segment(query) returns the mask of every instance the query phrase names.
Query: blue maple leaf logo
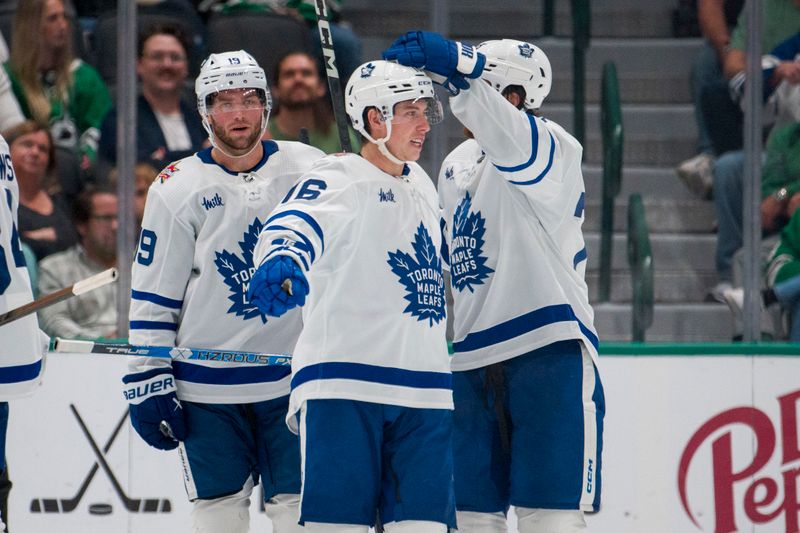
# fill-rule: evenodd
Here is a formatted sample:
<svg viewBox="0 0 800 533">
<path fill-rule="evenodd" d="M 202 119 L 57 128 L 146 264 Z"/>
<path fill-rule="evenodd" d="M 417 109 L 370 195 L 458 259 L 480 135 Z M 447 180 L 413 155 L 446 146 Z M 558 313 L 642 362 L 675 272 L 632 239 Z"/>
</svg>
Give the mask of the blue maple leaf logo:
<svg viewBox="0 0 800 533">
<path fill-rule="evenodd" d="M 467 289 L 474 293 L 473 285 L 481 285 L 494 270 L 486 266 L 487 258 L 481 254 L 484 243 L 485 220 L 480 211 L 471 214 L 471 198 L 468 192 L 457 208 L 454 214 L 452 239 L 450 249 L 450 267 L 452 285 L 460 291 Z"/>
<path fill-rule="evenodd" d="M 367 78 L 371 76 L 375 68 L 375 64 L 374 66 L 371 62 L 362 67 L 361 70 L 360 74 L 361 78 Z"/>
<path fill-rule="evenodd" d="M 259 316 L 264 324 L 268 318 L 260 312 L 256 306 L 251 304 L 247 296 L 250 280 L 255 270 L 253 262 L 253 252 L 263 225 L 259 219 L 255 218 L 244 234 L 243 240 L 238 242 L 241 253 L 241 257 L 226 250 L 215 252 L 215 259 L 214 263 L 228 288 L 231 294 L 227 297 L 232 303 L 226 312 L 241 316 L 245 321 Z"/>
<path fill-rule="evenodd" d="M 519 51 L 521 56 L 525 58 L 532 58 L 534 50 L 531 46 L 531 45 L 527 43 L 523 43 L 523 44 L 518 45 Z"/>
<path fill-rule="evenodd" d="M 448 180 L 453 180 L 454 178 L 454 170 L 452 166 L 448 166 L 445 170 L 445 179 Z"/>
<path fill-rule="evenodd" d="M 416 317 L 420 321 L 428 320 L 431 327 L 445 318 L 445 295 L 441 264 L 441 260 L 426 228 L 420 223 L 415 235 L 413 243 L 414 257 L 400 250 L 388 253 L 388 262 L 393 273 L 397 275 L 407 294 L 404 298 L 409 302 L 403 312 Z"/>
</svg>

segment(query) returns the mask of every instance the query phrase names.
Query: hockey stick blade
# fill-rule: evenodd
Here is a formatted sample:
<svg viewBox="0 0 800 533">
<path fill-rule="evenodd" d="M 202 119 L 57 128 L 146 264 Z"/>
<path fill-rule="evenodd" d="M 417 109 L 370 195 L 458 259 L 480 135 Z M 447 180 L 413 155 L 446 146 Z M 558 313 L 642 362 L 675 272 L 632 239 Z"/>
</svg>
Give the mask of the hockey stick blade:
<svg viewBox="0 0 800 533">
<path fill-rule="evenodd" d="M 0 326 L 1 326 L 37 311 L 42 308 L 59 302 L 65 299 L 88 292 L 113 282 L 117 279 L 118 275 L 117 269 L 111 268 L 100 273 L 69 286 L 37 299 L 31 302 L 0 315 Z"/>
<path fill-rule="evenodd" d="M 158 512 L 170 512 L 171 505 L 168 499 L 151 499 L 131 498 L 125 493 L 116 477 L 112 471 L 104 455 L 98 447 L 82 418 L 73 404 L 69 405 L 91 447 L 100 465 L 106 473 L 115 491 L 129 512 L 147 512 L 151 513 Z"/>
<path fill-rule="evenodd" d="M 317 18 L 317 25 L 320 37 L 322 50 L 324 58 L 333 111 L 341 146 L 343 152 L 352 152 L 347 119 L 345 110 L 343 93 L 337 67 L 329 16 L 325 0 L 315 0 L 315 10 Z"/>
<path fill-rule="evenodd" d="M 269 366 L 291 366 L 291 356 L 286 354 L 274 354 L 226 350 L 184 348 L 180 347 L 148 346 L 138 346 L 127 344 L 117 344 L 56 338 L 54 344 L 54 351 L 59 352 L 83 353 L 168 358 L 177 361 L 187 360 L 192 361 L 211 361 L 225 363 L 236 363 Z"/>
</svg>

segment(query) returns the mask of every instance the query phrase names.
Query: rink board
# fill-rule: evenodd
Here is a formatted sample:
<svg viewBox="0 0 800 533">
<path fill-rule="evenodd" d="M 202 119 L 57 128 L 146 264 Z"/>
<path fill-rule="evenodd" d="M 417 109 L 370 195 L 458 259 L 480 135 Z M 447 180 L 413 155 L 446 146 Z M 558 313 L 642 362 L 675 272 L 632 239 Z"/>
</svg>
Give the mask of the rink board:
<svg viewBox="0 0 800 533">
<path fill-rule="evenodd" d="M 800 350 L 794 347 L 717 345 L 625 346 L 603 346 L 600 364 L 607 405 L 603 462 L 603 506 L 601 512 L 588 518 L 592 533 L 662 533 L 710 531 L 796 532 L 800 478 L 800 434 Z M 160 452 L 144 445 L 125 422 L 115 437 L 114 429 L 126 412 L 120 379 L 127 367 L 123 357 L 56 353 L 48 356 L 44 384 L 34 397 L 12 402 L 7 452 L 13 487 L 10 499 L 10 524 L 12 533 L 189 532 L 189 511 L 176 452 Z M 251 531 L 272 533 L 268 521 L 253 501 Z M 78 417 L 84 421 L 88 435 L 81 427 Z M 107 464 L 98 461 L 98 451 Z"/>
</svg>

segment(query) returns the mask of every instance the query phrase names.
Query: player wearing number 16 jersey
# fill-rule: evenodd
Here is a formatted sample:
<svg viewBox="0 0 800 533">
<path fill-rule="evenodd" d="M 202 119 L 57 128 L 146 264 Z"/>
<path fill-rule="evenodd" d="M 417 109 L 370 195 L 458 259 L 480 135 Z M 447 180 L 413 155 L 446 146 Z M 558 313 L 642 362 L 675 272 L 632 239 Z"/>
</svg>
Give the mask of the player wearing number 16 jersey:
<svg viewBox="0 0 800 533">
<path fill-rule="evenodd" d="M 130 321 L 130 342 L 142 345 L 178 346 L 292 354 L 302 324 L 299 311 L 277 319 L 263 314 L 246 298 L 253 269 L 253 248 L 268 214 L 285 196 L 300 175 L 323 153 L 301 143 L 261 141 L 271 105 L 264 72 L 247 52 L 241 51 L 211 55 L 203 64 L 196 85 L 199 110 L 214 147 L 166 166 L 148 192 L 140 240 L 133 267 Z M 243 533 L 249 528 L 248 507 L 253 484 L 261 482 L 274 533 L 301 531 L 296 519 L 300 485 L 299 443 L 283 422 L 288 404 L 289 368 L 196 361 L 165 362 L 151 358 L 137 358 L 124 380 L 133 426 L 147 443 L 166 450 L 180 446 L 186 490 L 194 504 L 193 531 Z"/>
</svg>

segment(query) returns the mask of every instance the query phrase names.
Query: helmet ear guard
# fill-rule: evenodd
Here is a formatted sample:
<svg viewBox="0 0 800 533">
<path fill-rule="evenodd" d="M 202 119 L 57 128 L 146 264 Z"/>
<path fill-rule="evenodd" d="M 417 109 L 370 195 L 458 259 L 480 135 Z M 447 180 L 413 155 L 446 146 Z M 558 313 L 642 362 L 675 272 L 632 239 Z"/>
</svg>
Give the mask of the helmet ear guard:
<svg viewBox="0 0 800 533">
<path fill-rule="evenodd" d="M 502 93 L 508 86 L 519 85 L 525 90 L 525 95 L 524 107 L 529 110 L 537 110 L 549 94 L 552 82 L 552 71 L 550 63 L 545 53 L 539 48 L 529 43 L 511 39 L 503 39 L 483 42 L 476 49 L 486 56 L 486 62 L 481 78 L 489 82 L 493 88 Z"/>
</svg>

